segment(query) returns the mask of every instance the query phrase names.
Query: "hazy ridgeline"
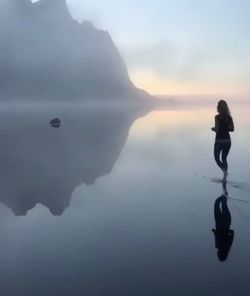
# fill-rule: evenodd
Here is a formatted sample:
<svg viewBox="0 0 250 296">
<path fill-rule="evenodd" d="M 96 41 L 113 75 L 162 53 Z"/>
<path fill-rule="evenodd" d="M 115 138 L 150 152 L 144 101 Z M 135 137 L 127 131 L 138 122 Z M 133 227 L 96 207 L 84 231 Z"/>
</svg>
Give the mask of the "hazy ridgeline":
<svg viewBox="0 0 250 296">
<path fill-rule="evenodd" d="M 62 100 L 70 102 L 76 100 L 103 100 L 107 98 L 133 100 L 143 97 L 149 97 L 147 94 L 135 88 L 129 78 L 126 67 L 108 32 L 97 30 L 89 21 L 84 21 L 80 24 L 73 19 L 69 13 L 65 0 L 41 0 L 33 4 L 30 0 L 1 0 L 0 5 L 0 101 L 23 100 L 35 101 L 44 99 L 54 101 Z"/>
<path fill-rule="evenodd" d="M 110 173 L 126 141 L 130 127 L 136 119 L 147 112 L 146 102 L 150 102 L 151 97 L 146 93 L 136 88 L 131 82 L 125 65 L 108 32 L 98 30 L 89 22 L 78 23 L 70 16 L 65 0 L 42 0 L 34 4 L 29 0 L 2 0 L 0 4 L 0 68 L 1 138 L 0 201 L 13 210 L 16 215 L 24 215 L 38 203 L 48 207 L 53 214 L 60 215 L 69 204 L 74 189 L 81 184 L 94 184 L 99 177 Z M 59 117 L 62 123 L 61 128 L 56 130 L 48 125 L 53 117 Z M 70 106 L 72 102 L 83 103 L 75 107 Z"/>
</svg>

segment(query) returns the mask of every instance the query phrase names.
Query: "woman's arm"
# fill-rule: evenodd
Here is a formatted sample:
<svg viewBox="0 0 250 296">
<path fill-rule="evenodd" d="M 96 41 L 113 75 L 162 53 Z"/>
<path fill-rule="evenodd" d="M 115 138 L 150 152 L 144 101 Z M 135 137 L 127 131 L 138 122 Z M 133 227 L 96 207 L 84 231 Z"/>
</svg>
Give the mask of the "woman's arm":
<svg viewBox="0 0 250 296">
<path fill-rule="evenodd" d="M 218 132 L 219 128 L 219 122 L 217 116 L 215 116 L 215 126 L 212 128 L 211 129 L 212 131 L 217 132 Z"/>
<path fill-rule="evenodd" d="M 229 126 L 229 130 L 230 132 L 234 132 L 234 123 L 232 117 L 231 117 Z"/>
</svg>

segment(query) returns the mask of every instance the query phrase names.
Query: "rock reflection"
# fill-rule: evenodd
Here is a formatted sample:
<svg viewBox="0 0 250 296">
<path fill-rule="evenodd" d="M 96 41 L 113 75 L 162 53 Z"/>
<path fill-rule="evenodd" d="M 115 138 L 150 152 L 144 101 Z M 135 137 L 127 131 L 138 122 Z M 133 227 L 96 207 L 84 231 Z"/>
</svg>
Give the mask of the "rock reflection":
<svg viewBox="0 0 250 296">
<path fill-rule="evenodd" d="M 222 262 L 227 260 L 234 238 L 234 231 L 230 229 L 232 220 L 231 218 L 231 214 L 227 204 L 228 196 L 227 185 L 227 181 L 223 182 L 223 195 L 216 199 L 214 206 L 214 210 L 215 224 L 216 228 L 212 230 L 214 234 L 215 238 L 215 246 L 217 250 L 217 255 L 219 260 Z"/>
<path fill-rule="evenodd" d="M 80 106 L 77 111 L 71 110 L 56 112 L 50 109 L 36 112 L 34 110 L 1 112 L 1 119 L 0 134 L 1 138 L 0 159 L 0 202 L 12 209 L 15 215 L 24 215 L 38 204 L 42 204 L 50 210 L 53 215 L 61 215 L 69 205 L 72 194 L 75 188 L 83 183 L 90 185 L 94 184 L 97 178 L 109 174 L 112 170 L 116 161 L 119 156 L 126 141 L 130 127 L 137 118 L 146 114 L 147 110 L 139 111 L 132 108 L 114 109 L 105 108 L 101 109 L 92 108 L 87 110 Z M 63 126 L 59 129 L 52 129 L 48 123 L 56 114 L 63 122 Z"/>
</svg>

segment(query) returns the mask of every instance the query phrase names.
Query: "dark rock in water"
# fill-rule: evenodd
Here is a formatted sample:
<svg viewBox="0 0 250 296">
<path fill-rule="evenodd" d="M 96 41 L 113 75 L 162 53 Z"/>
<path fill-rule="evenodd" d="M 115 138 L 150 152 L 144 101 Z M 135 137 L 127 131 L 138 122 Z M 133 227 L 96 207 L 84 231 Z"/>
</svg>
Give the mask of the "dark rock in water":
<svg viewBox="0 0 250 296">
<path fill-rule="evenodd" d="M 59 128 L 61 125 L 61 120 L 58 118 L 54 118 L 56 119 L 52 119 L 50 122 L 50 125 L 54 128 Z"/>
</svg>

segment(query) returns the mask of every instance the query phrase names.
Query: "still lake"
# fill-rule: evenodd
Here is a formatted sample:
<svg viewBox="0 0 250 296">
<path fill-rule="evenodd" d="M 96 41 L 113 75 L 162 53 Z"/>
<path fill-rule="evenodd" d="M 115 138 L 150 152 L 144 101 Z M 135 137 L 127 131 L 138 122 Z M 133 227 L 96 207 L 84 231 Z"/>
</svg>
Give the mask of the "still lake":
<svg viewBox="0 0 250 296">
<path fill-rule="evenodd" d="M 2 107 L 0 113 L 0 134 L 1 138 L 0 153 L 0 294 L 8 296 L 80 295 L 93 296 L 163 296 L 225 295 L 230 296 L 245 295 L 249 289 L 250 241 L 250 132 L 250 107 L 246 104 L 230 104 L 235 124 L 235 132 L 232 136 L 232 147 L 229 157 L 229 174 L 227 188 L 229 194 L 228 207 L 231 214 L 231 228 L 234 232 L 234 239 L 225 262 L 219 261 L 213 231 L 215 227 L 214 206 L 216 199 L 222 195 L 222 183 L 218 181 L 222 176 L 213 158 L 214 133 L 210 131 L 214 123 L 215 106 L 206 105 L 197 107 L 186 104 L 148 112 L 143 112 L 129 108 L 69 108 Z M 49 125 L 50 120 L 57 117 L 61 119 L 61 128 L 55 129 Z"/>
</svg>

